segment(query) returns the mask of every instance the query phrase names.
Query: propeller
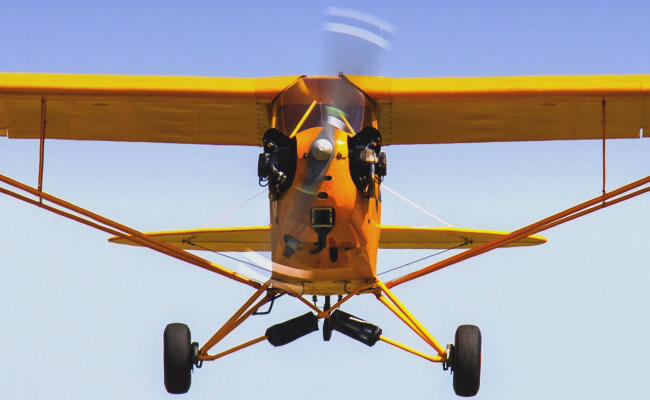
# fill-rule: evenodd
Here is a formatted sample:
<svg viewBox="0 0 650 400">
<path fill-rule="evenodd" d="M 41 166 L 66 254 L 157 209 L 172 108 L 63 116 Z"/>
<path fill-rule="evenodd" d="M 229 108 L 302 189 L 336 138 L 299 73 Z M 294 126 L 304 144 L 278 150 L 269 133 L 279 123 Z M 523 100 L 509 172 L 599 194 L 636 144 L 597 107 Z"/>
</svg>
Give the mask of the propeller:
<svg viewBox="0 0 650 400">
<path fill-rule="evenodd" d="M 304 274 L 304 271 L 284 264 L 273 261 L 269 258 L 262 255 L 252 250 L 249 250 L 243 254 L 250 262 L 254 264 L 259 268 L 264 270 L 273 271 L 282 274 L 290 276 L 294 276 L 298 277 L 302 274 Z M 271 277 L 271 275 L 269 272 L 267 279 Z M 249 267 L 248 271 L 252 271 Z M 260 275 L 258 272 L 258 276 Z"/>
<path fill-rule="evenodd" d="M 374 75 L 379 74 L 385 53 L 391 48 L 390 39 L 395 33 L 395 27 L 379 17 L 356 10 L 345 8 L 329 7 L 325 9 L 326 22 L 323 27 L 325 35 L 324 73 L 333 74 L 341 72 L 352 75 Z"/>
<path fill-rule="evenodd" d="M 346 8 L 328 7 L 324 11 L 326 21 L 323 26 L 324 38 L 323 73 L 327 75 L 339 74 L 362 75 L 378 74 L 385 53 L 391 48 L 389 39 L 395 32 L 394 26 L 378 17 L 356 10 Z M 350 91 L 340 90 L 342 85 L 349 85 L 345 82 L 328 86 L 329 93 L 324 96 L 331 100 L 331 104 L 313 111 L 323 113 L 322 118 L 327 121 L 319 135 L 314 140 L 310 148 L 311 156 L 306 173 L 301 181 L 296 182 L 296 187 L 307 195 L 314 195 L 324 173 L 328 167 L 333 155 L 334 129 L 347 130 L 349 117 L 343 110 L 344 106 L 352 101 L 349 97 Z"/>
</svg>

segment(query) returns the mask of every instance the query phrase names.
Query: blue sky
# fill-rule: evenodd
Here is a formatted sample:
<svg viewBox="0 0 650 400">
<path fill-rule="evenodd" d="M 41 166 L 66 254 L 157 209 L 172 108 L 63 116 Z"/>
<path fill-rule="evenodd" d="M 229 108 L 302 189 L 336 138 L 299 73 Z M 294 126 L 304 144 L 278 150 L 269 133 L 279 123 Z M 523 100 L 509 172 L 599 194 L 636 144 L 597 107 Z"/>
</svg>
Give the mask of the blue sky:
<svg viewBox="0 0 650 400">
<path fill-rule="evenodd" d="M 467 76 L 650 73 L 649 6 L 643 2 L 308 2 L 102 2 L 22 2 L 3 4 L 0 31 L 0 71 L 226 76 L 260 76 L 323 73 L 326 65 L 322 27 L 325 6 L 343 6 L 373 13 L 397 26 L 391 49 L 374 71 L 389 76 Z M 481 326 L 484 343 L 482 385 L 477 399 L 575 399 L 644 398 L 648 394 L 650 303 L 647 249 L 650 230 L 650 196 L 646 195 L 545 232 L 550 242 L 534 248 L 498 250 L 396 288 L 395 292 L 442 343 L 451 343 L 457 324 L 472 323 Z M 107 244 L 106 235 L 0 196 L 0 300 L 4 326 L 0 333 L 0 385 L 6 398 L 62 399 L 66 398 L 151 399 L 167 397 L 162 382 L 162 332 L 167 322 L 188 322 L 196 340 L 205 341 L 250 293 L 248 288 L 150 251 Z M 45 190 L 143 231 L 207 226 L 219 214 L 258 192 L 256 172 L 257 148 L 51 141 L 46 148 Z M 388 185 L 458 227 L 512 230 L 601 193 L 599 141 L 388 147 Z M 205 366 L 196 373 L 188 398 L 302 398 L 325 399 L 355 396 L 378 398 L 454 398 L 450 376 L 439 367 L 379 343 L 371 349 L 338 334 L 325 344 L 317 333 L 279 349 L 265 343 Z M 648 175 L 650 147 L 647 139 L 608 142 L 608 185 L 610 189 Z M 36 184 L 38 142 L 0 139 L 0 173 Z M 425 350 L 424 345 L 371 297 L 359 297 L 347 304 L 345 310 L 379 324 L 388 336 Z M 260 335 L 268 326 L 306 312 L 300 303 L 282 298 L 270 316 L 252 318 L 226 341 L 231 345 Z M 435 221 L 385 192 L 383 222 L 387 224 L 438 225 Z M 218 223 L 224 226 L 266 224 L 269 209 L 263 195 Z M 384 270 L 430 253 L 416 251 L 381 252 L 379 267 Z M 238 267 L 222 258 L 207 256 L 232 268 Z"/>
</svg>

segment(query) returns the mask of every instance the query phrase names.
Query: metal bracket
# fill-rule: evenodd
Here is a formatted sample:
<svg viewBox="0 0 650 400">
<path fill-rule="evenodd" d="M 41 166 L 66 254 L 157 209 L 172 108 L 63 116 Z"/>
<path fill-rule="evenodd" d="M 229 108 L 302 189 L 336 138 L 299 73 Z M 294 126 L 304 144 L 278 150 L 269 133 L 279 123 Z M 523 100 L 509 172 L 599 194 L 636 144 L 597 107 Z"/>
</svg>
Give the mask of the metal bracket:
<svg viewBox="0 0 650 400">
<path fill-rule="evenodd" d="M 260 315 L 267 315 L 271 313 L 274 303 L 275 299 L 276 299 L 284 295 L 286 293 L 281 293 L 279 294 L 274 294 L 270 301 L 269 306 L 269 308 L 265 311 L 259 312 L 261 311 L 256 311 L 252 314 L 253 316 Z"/>
<path fill-rule="evenodd" d="M 191 343 L 192 347 L 193 361 L 193 366 L 197 366 L 197 369 L 201 368 L 203 363 L 203 360 L 199 359 L 199 346 L 198 342 L 193 342 Z"/>
<path fill-rule="evenodd" d="M 447 354 L 446 360 L 442 363 L 443 371 L 452 370 L 449 372 L 453 372 L 453 361 L 454 349 L 454 345 L 450 344 L 448 344 L 446 348 L 446 356 Z"/>
</svg>

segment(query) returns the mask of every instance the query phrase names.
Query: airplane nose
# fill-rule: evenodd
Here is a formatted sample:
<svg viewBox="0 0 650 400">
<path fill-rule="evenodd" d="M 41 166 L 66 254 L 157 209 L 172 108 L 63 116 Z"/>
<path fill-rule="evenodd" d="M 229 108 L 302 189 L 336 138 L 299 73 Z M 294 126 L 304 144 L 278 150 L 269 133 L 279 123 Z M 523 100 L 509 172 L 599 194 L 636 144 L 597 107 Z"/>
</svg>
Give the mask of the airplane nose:
<svg viewBox="0 0 650 400">
<path fill-rule="evenodd" d="M 327 161 L 332 157 L 334 150 L 333 144 L 329 139 L 321 138 L 316 140 L 311 144 L 310 148 L 310 152 L 311 156 L 320 161 Z"/>
</svg>

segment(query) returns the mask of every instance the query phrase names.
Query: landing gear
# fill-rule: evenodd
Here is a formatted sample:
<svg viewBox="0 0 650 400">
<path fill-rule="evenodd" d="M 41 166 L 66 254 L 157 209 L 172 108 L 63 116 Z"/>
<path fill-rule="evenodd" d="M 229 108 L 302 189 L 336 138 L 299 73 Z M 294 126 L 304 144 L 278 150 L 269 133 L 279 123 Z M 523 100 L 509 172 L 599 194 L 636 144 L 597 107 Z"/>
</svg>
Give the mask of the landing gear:
<svg viewBox="0 0 650 400">
<path fill-rule="evenodd" d="M 276 289 L 269 289 L 270 281 L 262 285 L 224 324 L 200 349 L 198 343 L 192 342 L 189 328 L 185 324 L 175 323 L 167 325 L 164 334 L 164 383 L 168 392 L 174 394 L 186 393 L 190 389 L 193 366 L 200 368 L 204 361 L 213 361 L 265 341 L 276 347 L 288 344 L 319 329 L 319 319 L 324 319 L 323 328 L 323 337 L 326 341 L 330 339 L 333 331 L 337 331 L 368 346 L 372 346 L 381 341 L 431 362 L 442 363 L 444 370 L 451 369 L 453 376 L 453 385 L 455 393 L 460 396 L 469 397 L 477 394 L 480 383 L 481 355 L 481 334 L 478 327 L 471 325 L 463 325 L 457 328 L 454 344 L 448 345 L 446 349 L 423 327 L 383 282 L 376 280 L 359 286 L 344 297 L 340 295 L 337 303 L 332 308 L 330 296 L 326 295 L 323 309 L 316 307 L 316 295 L 313 306 L 306 298 L 297 294 L 295 296 L 318 313 L 310 312 L 284 322 L 269 327 L 263 335 L 214 354 L 208 353 L 211 349 L 252 315 L 259 315 L 258 309 L 284 293 Z M 352 297 L 368 289 L 376 289 L 372 293 L 416 334 L 438 354 L 428 354 L 384 336 L 380 327 L 340 310 L 339 306 Z"/>
<path fill-rule="evenodd" d="M 180 323 L 171 323 L 165 328 L 164 335 L 164 382 L 166 390 L 170 393 L 175 394 L 180 394 L 185 393 L 189 390 L 191 383 L 191 374 L 198 347 L 197 343 L 191 343 L 191 336 L 190 331 L 187 325 Z"/>
<path fill-rule="evenodd" d="M 479 328 L 473 325 L 460 325 L 456 331 L 455 340 L 455 344 L 450 348 L 449 360 L 447 364 L 451 366 L 453 375 L 453 386 L 455 393 L 459 396 L 468 397 L 475 396 L 479 390 L 480 382 L 481 356 L 481 334 Z"/>
</svg>

